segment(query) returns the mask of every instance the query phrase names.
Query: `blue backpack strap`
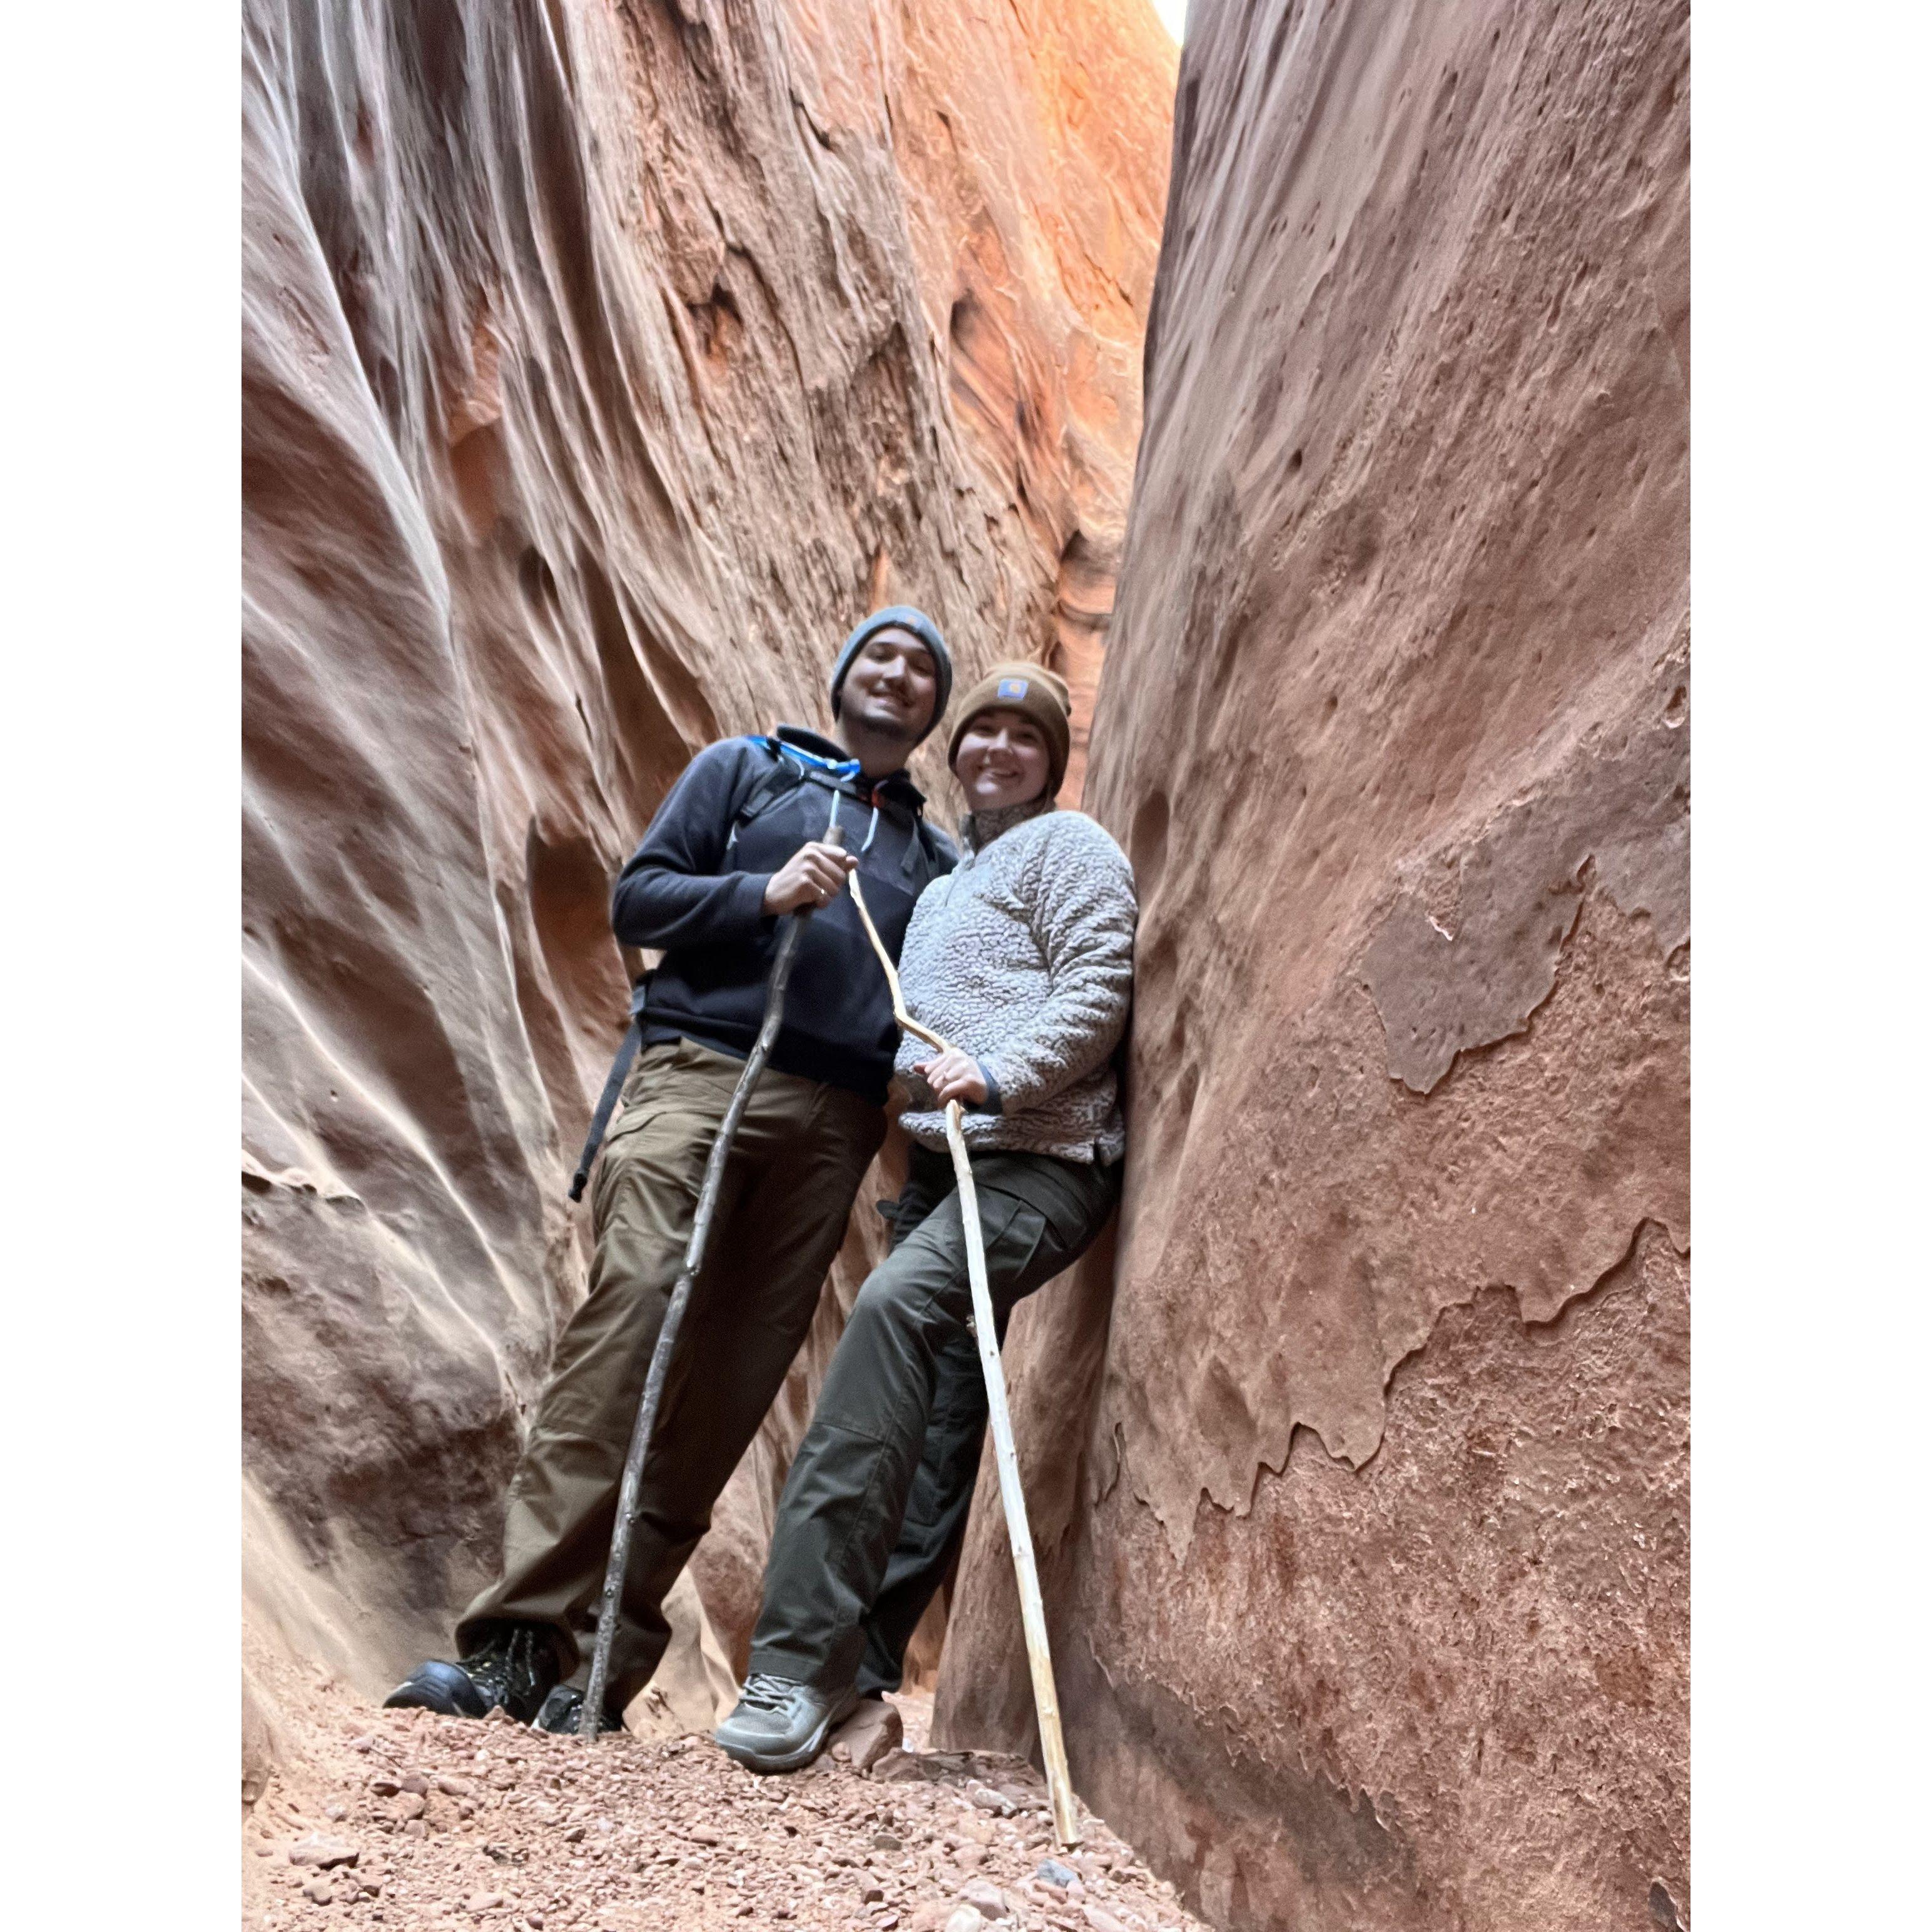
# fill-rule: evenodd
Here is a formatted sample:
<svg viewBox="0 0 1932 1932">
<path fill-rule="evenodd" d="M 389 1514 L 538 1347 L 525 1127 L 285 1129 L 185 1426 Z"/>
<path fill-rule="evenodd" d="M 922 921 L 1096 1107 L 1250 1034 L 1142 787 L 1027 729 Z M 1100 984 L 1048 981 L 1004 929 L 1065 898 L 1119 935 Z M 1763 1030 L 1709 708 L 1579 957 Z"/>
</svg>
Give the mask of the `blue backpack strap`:
<svg viewBox="0 0 1932 1932">
<path fill-rule="evenodd" d="M 738 829 L 756 820 L 782 798 L 791 795 L 802 784 L 812 783 L 846 796 L 854 795 L 846 789 L 861 772 L 859 760 L 830 760 L 771 735 L 756 734 L 747 739 L 773 755 L 774 766 L 755 784 L 736 813 L 726 848 L 728 856 L 734 849 Z"/>
<path fill-rule="evenodd" d="M 733 813 L 724 852 L 728 861 L 734 852 L 739 828 L 760 817 L 782 797 L 789 795 L 806 778 L 805 771 L 784 754 L 784 748 L 776 737 L 766 734 L 747 734 L 744 742 L 758 746 L 771 758 L 771 766 L 759 776 Z"/>
</svg>

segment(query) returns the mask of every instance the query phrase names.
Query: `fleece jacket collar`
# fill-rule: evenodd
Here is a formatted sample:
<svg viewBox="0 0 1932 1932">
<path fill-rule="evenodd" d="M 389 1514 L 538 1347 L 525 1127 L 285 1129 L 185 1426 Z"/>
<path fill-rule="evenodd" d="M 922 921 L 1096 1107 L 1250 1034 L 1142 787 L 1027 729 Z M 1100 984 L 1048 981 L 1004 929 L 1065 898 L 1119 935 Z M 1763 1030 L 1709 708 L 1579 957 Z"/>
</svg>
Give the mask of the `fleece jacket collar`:
<svg viewBox="0 0 1932 1932">
<path fill-rule="evenodd" d="M 959 824 L 965 849 L 974 854 L 982 852 L 1001 835 L 1055 808 L 1055 800 L 1043 794 L 1036 799 L 1011 806 L 964 814 Z"/>
</svg>

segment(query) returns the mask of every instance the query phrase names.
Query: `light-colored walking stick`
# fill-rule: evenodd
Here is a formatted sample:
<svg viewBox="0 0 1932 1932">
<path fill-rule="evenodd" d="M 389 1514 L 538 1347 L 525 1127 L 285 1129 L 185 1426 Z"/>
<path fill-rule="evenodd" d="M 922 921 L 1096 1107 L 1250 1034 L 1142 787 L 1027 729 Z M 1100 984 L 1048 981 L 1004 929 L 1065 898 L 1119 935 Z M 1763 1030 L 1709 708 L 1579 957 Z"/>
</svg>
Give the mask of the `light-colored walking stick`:
<svg viewBox="0 0 1932 1932">
<path fill-rule="evenodd" d="M 1014 1565 L 1055 1833 L 1060 1844 L 1069 1848 L 1080 1843 L 1080 1828 L 1066 1754 L 1035 1556 L 1020 1479 L 989 1285 L 975 1185 L 962 1126 L 962 1110 L 957 1100 L 947 1102 L 944 1117 L 958 1185 L 978 1349 L 986 1382 L 1002 1502 Z M 866 930 L 888 980 L 895 1018 L 902 1028 L 942 1052 L 951 1050 L 950 1042 L 915 1021 L 906 1009 L 898 976 L 870 916 L 856 873 L 848 881 Z"/>
<path fill-rule="evenodd" d="M 622 1474 L 618 1505 L 602 1597 L 592 1666 L 579 1719 L 579 1736 L 592 1742 L 598 1736 L 613 1645 L 645 1463 L 678 1334 L 704 1261 L 717 1201 L 736 1132 L 782 1025 L 786 988 L 810 909 L 804 908 L 788 916 L 770 969 L 765 1011 L 760 1030 L 714 1139 L 704 1172 L 682 1269 L 670 1294 L 656 1344 Z M 844 836 L 837 820 L 838 795 L 835 788 L 824 843 L 842 844 Z"/>
</svg>

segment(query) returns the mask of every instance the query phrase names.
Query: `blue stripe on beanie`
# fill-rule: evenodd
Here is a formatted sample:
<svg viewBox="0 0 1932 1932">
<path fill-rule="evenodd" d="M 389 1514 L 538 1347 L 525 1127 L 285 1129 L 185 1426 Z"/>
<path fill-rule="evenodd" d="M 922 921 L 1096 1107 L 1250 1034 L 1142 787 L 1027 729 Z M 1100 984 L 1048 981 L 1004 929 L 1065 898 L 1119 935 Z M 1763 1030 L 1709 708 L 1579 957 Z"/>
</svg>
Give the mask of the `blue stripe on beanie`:
<svg viewBox="0 0 1932 1932">
<path fill-rule="evenodd" d="M 842 686 L 854 659 L 868 639 L 881 629 L 895 626 L 908 630 L 924 644 L 932 658 L 937 679 L 932 716 L 922 738 L 938 724 L 950 702 L 954 674 L 950 652 L 935 623 L 926 614 L 914 607 L 895 605 L 878 609 L 856 626 L 848 637 L 832 670 L 830 682 L 831 709 L 835 719 L 839 714 Z"/>
</svg>

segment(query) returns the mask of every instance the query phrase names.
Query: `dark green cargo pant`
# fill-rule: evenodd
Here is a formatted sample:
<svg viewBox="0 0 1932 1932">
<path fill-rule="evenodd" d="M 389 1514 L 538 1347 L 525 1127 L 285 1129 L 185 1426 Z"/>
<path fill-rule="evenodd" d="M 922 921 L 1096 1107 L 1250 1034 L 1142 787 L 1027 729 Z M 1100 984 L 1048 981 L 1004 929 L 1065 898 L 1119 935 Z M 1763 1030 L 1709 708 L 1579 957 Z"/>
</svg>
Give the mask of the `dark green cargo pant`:
<svg viewBox="0 0 1932 1932">
<path fill-rule="evenodd" d="M 642 1489 L 610 1666 L 611 1702 L 626 1703 L 647 1684 L 669 1640 L 662 1601 L 706 1528 L 713 1504 L 764 1417 L 808 1331 L 858 1186 L 884 1135 L 884 1113 L 855 1094 L 767 1069 L 742 1119 L 726 1172 L 706 1256 L 669 1372 Z M 604 1148 L 592 1190 L 595 1252 L 587 1298 L 566 1326 L 510 1491 L 502 1577 L 468 1609 L 457 1636 L 466 1651 L 487 1623 L 508 1618 L 549 1624 L 566 1676 L 578 1668 L 580 1631 L 593 1626 L 611 1538 L 621 1472 L 650 1361 L 684 1254 L 706 1159 L 743 1064 L 686 1041 L 646 1048 L 625 1085 L 623 1108 Z"/>
<path fill-rule="evenodd" d="M 828 1689 L 895 1688 L 906 1641 L 945 1574 L 969 1508 L 987 1411 L 983 1377 L 968 1322 L 972 1309 L 960 1205 L 948 1156 L 916 1147 L 907 1188 L 894 1215 L 896 1246 L 863 1286 L 837 1349 L 779 1504 L 748 1667 Z M 1000 1335 L 1016 1302 L 1070 1266 L 1098 1236 L 1119 1198 L 1120 1169 L 1031 1154 L 998 1153 L 973 1159 L 990 1285 Z"/>
</svg>

